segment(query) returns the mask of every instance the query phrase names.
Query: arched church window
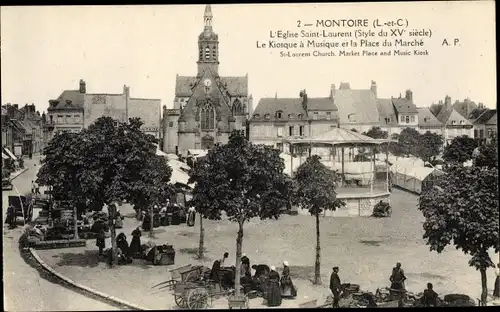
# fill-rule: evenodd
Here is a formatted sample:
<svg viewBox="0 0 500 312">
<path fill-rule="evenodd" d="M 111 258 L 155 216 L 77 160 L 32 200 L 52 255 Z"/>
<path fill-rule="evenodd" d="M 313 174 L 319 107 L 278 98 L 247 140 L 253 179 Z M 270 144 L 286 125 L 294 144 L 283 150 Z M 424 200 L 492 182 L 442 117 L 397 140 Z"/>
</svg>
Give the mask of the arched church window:
<svg viewBox="0 0 500 312">
<path fill-rule="evenodd" d="M 241 103 L 238 98 L 233 103 L 232 111 L 233 115 L 243 114 L 243 108 Z"/>
<path fill-rule="evenodd" d="M 213 130 L 215 127 L 215 113 L 214 109 L 210 106 L 203 107 L 200 113 L 200 121 L 201 129 L 204 130 Z"/>
</svg>

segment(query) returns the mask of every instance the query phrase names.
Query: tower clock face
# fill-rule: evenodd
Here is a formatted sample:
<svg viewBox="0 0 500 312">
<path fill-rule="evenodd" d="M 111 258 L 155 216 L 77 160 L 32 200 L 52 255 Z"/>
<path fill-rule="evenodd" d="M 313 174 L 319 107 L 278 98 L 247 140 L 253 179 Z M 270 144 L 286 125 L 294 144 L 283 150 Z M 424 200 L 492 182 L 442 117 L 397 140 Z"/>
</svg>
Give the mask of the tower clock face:
<svg viewBox="0 0 500 312">
<path fill-rule="evenodd" d="M 210 87 L 211 85 L 211 80 L 210 79 L 206 79 L 204 80 L 204 84 L 206 87 Z"/>
</svg>

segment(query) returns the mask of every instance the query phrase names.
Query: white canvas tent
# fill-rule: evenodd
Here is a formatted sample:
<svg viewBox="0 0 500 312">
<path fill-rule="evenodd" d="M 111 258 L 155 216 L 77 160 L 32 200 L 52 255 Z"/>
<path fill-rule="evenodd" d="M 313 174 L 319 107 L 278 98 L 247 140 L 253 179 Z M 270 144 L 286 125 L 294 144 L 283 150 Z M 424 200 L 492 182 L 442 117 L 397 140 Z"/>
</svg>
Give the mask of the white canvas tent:
<svg viewBox="0 0 500 312">
<path fill-rule="evenodd" d="M 425 187 L 431 186 L 436 178 L 444 173 L 440 170 L 436 168 L 432 168 L 421 166 L 417 166 L 413 165 L 413 161 L 404 163 L 395 164 L 390 167 L 390 171 L 392 175 L 392 181 L 393 185 L 400 187 L 407 190 L 415 193 L 420 194 Z"/>
</svg>

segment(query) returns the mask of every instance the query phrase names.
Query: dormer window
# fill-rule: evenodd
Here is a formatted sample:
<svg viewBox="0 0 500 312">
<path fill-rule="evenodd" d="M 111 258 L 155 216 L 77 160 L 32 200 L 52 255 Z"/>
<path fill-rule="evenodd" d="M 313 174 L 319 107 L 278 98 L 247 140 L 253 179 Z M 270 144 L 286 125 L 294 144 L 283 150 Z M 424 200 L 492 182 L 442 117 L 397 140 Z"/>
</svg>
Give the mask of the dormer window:
<svg viewBox="0 0 500 312">
<path fill-rule="evenodd" d="M 453 119 L 451 122 L 451 125 L 455 125 L 456 123 L 455 119 L 454 121 Z"/>
<path fill-rule="evenodd" d="M 260 115 L 258 114 L 254 114 L 253 118 L 256 119 L 260 119 Z"/>
<path fill-rule="evenodd" d="M 270 114 L 265 114 L 264 117 L 264 119 L 269 120 L 270 118 Z"/>
<path fill-rule="evenodd" d="M 461 120 L 460 123 L 460 125 L 464 125 L 465 121 L 464 123 L 464 120 Z"/>
<path fill-rule="evenodd" d="M 303 118 L 303 114 L 298 114 L 298 119 L 302 119 Z"/>
<path fill-rule="evenodd" d="M 278 119 L 282 119 L 283 112 L 281 111 L 277 111 L 276 114 L 276 116 Z"/>
</svg>

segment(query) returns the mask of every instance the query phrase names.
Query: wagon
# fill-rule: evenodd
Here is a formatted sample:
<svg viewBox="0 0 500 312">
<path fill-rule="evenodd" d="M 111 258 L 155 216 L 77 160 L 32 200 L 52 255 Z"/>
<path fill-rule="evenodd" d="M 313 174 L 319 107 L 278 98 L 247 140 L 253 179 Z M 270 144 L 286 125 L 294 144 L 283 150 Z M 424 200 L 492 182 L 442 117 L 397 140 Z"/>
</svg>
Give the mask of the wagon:
<svg viewBox="0 0 500 312">
<path fill-rule="evenodd" d="M 170 270 L 171 275 L 171 279 L 161 283 L 155 285 L 151 288 L 155 288 L 161 286 L 160 289 L 168 289 L 172 290 L 178 282 L 184 282 L 182 283 L 191 282 L 198 282 L 205 273 L 209 269 L 203 266 L 194 266 L 190 264 L 174 269 Z"/>
</svg>

